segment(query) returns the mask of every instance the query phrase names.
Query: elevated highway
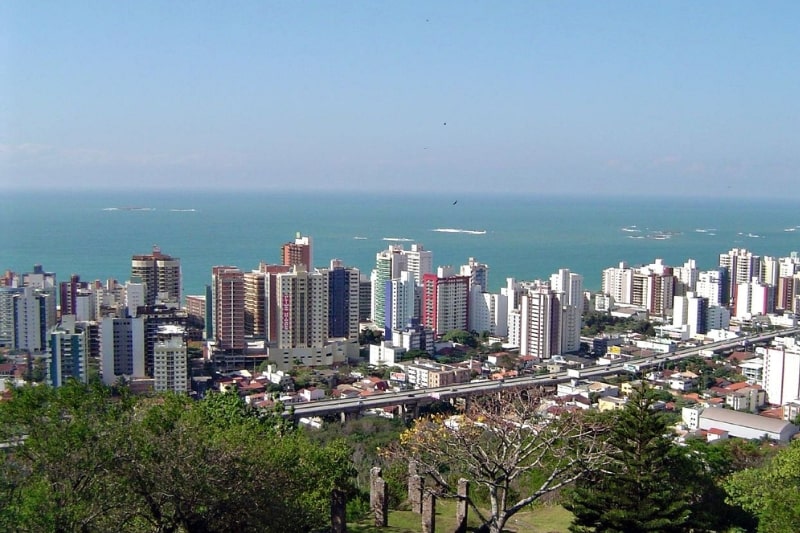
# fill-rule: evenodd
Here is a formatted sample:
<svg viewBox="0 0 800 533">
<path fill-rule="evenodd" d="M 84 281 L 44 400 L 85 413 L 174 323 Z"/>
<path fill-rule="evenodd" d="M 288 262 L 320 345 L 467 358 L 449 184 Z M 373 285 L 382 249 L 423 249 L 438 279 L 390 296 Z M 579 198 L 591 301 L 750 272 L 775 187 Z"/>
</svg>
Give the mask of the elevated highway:
<svg viewBox="0 0 800 533">
<path fill-rule="evenodd" d="M 545 375 L 526 376 L 498 381 L 479 381 L 443 387 L 384 393 L 375 396 L 343 399 L 321 400 L 305 403 L 293 404 L 287 408 L 284 415 L 296 419 L 335 415 L 355 415 L 366 410 L 397 406 L 407 410 L 417 411 L 419 407 L 431 404 L 440 400 L 448 400 L 492 393 L 510 389 L 540 387 L 554 387 L 573 378 L 564 372 Z M 740 337 L 681 349 L 674 352 L 632 359 L 603 366 L 592 366 L 580 370 L 580 379 L 595 379 L 625 372 L 624 365 L 636 365 L 640 370 L 656 368 L 668 361 L 675 361 L 699 354 L 703 350 L 722 351 L 742 345 L 761 343 L 779 336 L 789 336 L 800 334 L 800 327 Z"/>
</svg>

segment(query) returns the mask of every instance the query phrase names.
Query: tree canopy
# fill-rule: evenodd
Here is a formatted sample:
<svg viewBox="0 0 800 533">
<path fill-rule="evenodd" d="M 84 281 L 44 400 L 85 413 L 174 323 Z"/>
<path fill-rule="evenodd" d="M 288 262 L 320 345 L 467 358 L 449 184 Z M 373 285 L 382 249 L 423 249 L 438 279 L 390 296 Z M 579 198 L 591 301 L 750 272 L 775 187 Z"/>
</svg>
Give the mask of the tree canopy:
<svg viewBox="0 0 800 533">
<path fill-rule="evenodd" d="M 135 532 L 309 531 L 323 527 L 328 521 L 332 490 L 349 490 L 353 473 L 348 448 L 336 440 L 323 447 L 313 444 L 276 414 L 255 412 L 233 394 L 212 394 L 198 403 L 177 394 L 139 399 L 126 395 L 114 397 L 108 388 L 71 383 L 62 388 L 28 387 L 16 390 L 11 401 L 0 403 L 0 441 L 12 444 L 0 469 L 0 530 L 30 531 Z"/>
<path fill-rule="evenodd" d="M 754 514 L 758 520 L 758 532 L 763 533 L 776 533 L 796 530 L 800 521 L 800 441 L 793 441 L 790 446 L 782 450 L 761 466 L 749 468 L 733 473 L 725 482 L 724 486 L 728 493 L 730 502 L 740 505 L 746 510 Z"/>
</svg>

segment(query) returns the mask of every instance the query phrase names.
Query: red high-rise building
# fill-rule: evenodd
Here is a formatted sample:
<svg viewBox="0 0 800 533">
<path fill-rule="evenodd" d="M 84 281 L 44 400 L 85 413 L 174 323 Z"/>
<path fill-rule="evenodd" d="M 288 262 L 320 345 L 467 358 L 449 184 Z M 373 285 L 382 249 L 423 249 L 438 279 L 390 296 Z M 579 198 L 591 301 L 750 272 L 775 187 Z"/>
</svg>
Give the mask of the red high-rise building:
<svg viewBox="0 0 800 533">
<path fill-rule="evenodd" d="M 294 242 L 289 242 L 284 244 L 281 249 L 282 264 L 286 266 L 298 266 L 303 265 L 307 271 L 311 271 L 313 268 L 312 243 L 311 237 L 303 236 L 298 231 Z"/>
</svg>

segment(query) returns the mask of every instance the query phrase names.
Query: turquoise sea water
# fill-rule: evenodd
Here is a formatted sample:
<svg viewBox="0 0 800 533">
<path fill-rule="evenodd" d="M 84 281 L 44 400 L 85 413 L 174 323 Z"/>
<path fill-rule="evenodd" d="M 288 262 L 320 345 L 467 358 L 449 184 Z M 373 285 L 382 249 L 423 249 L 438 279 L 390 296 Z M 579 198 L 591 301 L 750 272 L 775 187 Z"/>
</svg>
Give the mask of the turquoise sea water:
<svg viewBox="0 0 800 533">
<path fill-rule="evenodd" d="M 62 280 L 76 272 L 85 280 L 113 278 L 123 281 L 130 277 L 130 255 L 149 252 L 156 243 L 165 253 L 181 258 L 185 294 L 201 294 L 213 265 L 228 264 L 247 270 L 256 269 L 260 260 L 278 263 L 280 246 L 300 232 L 313 238 L 315 266 L 325 266 L 336 257 L 368 274 L 374 265 L 375 254 L 390 244 L 385 238 L 409 239 L 402 244 L 420 243 L 433 252 L 435 265 L 462 265 L 471 257 L 489 265 L 490 288 L 497 290 L 509 276 L 527 280 L 546 277 L 563 266 L 584 276 L 587 289 L 599 289 L 602 269 L 625 261 L 632 265 L 650 263 L 657 257 L 676 267 L 693 257 L 701 270 L 716 266 L 719 253 L 741 246 L 761 255 L 783 256 L 800 249 L 800 213 L 795 202 L 775 200 L 732 200 L 672 198 L 583 198 L 520 196 L 437 196 L 380 194 L 190 193 L 173 191 L 133 193 L 5 193 L 0 196 L 0 269 L 27 273 L 38 262 Z M 438 232 L 434 229 L 468 230 L 473 233 Z M 111 210 L 120 207 L 140 207 L 148 210 Z"/>
</svg>

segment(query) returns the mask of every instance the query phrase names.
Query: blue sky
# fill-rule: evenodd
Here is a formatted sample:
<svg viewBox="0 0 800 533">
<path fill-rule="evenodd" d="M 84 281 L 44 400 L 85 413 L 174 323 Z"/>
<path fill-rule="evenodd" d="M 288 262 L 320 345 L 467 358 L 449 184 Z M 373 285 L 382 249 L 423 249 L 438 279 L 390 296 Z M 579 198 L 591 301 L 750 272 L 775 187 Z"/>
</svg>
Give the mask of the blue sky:
<svg viewBox="0 0 800 533">
<path fill-rule="evenodd" d="M 795 184 L 800 174 L 800 56 L 800 2 L 505 1 L 501 2 L 243 2 L 36 2 L 11 0 L 0 3 L 0 182 L 11 188 L 184 188 L 414 190 L 485 192 L 647 194 L 800 195 Z"/>
</svg>

